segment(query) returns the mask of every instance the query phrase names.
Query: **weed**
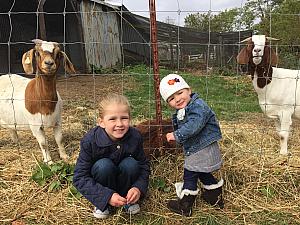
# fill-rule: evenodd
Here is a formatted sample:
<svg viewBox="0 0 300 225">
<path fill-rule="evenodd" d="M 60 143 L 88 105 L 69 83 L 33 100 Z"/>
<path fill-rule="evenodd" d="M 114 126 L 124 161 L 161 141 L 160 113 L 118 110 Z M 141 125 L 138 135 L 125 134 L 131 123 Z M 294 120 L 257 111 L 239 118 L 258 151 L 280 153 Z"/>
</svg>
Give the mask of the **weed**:
<svg viewBox="0 0 300 225">
<path fill-rule="evenodd" d="M 57 191 L 61 189 L 66 186 L 69 187 L 70 192 L 69 194 L 74 197 L 78 198 L 81 196 L 74 186 L 72 184 L 73 177 L 74 171 L 74 165 L 68 164 L 62 161 L 49 165 L 48 165 L 42 162 L 39 162 L 36 166 L 36 167 L 33 171 L 31 178 L 34 181 L 41 186 L 49 185 L 48 186 L 48 192 L 52 192 Z"/>
</svg>

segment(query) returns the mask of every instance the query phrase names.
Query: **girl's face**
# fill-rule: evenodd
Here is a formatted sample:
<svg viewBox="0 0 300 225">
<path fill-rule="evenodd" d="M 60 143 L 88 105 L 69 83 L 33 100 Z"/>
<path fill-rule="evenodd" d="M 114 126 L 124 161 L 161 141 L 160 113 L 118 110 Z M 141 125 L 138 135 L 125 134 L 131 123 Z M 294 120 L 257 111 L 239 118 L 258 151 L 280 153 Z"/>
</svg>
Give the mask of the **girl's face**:
<svg viewBox="0 0 300 225">
<path fill-rule="evenodd" d="M 181 109 L 188 105 L 191 99 L 190 94 L 191 96 L 191 89 L 189 88 L 184 88 L 186 89 L 182 89 L 176 92 L 168 98 L 168 104 L 173 108 L 177 109 Z"/>
<path fill-rule="evenodd" d="M 130 122 L 130 117 L 128 107 L 125 105 L 121 105 L 113 103 L 110 104 L 106 106 L 105 107 L 105 111 L 104 109 L 103 117 L 98 119 L 98 125 L 103 128 L 112 140 L 115 141 L 122 138 L 127 132 L 129 130 Z"/>
</svg>

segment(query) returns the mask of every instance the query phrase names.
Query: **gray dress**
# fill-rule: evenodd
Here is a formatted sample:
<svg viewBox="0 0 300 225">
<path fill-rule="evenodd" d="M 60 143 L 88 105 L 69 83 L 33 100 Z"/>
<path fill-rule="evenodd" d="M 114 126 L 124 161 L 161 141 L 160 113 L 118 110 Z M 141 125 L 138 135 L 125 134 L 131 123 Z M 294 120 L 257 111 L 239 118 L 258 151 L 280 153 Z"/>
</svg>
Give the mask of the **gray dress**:
<svg viewBox="0 0 300 225">
<path fill-rule="evenodd" d="M 202 172 L 209 173 L 217 170 L 221 168 L 222 164 L 222 158 L 218 142 L 215 142 L 210 145 L 190 155 L 185 157 L 184 164 L 184 168 L 190 171 L 198 172 Z"/>
</svg>

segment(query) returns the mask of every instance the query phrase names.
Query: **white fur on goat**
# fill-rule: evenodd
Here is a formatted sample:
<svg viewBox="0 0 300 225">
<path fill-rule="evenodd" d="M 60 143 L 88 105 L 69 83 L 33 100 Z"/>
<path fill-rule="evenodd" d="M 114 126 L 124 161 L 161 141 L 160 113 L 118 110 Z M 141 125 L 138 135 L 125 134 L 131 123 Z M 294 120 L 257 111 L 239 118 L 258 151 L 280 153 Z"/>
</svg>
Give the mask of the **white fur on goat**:
<svg viewBox="0 0 300 225">
<path fill-rule="evenodd" d="M 64 59 L 66 72 L 75 73 L 74 67 L 64 52 L 60 50 L 58 43 L 54 42 L 46 42 L 36 38 L 34 48 L 23 54 L 22 63 L 26 74 L 31 74 L 34 72 L 33 65 L 33 61 L 35 58 L 36 70 L 36 78 L 30 79 L 14 74 L 9 74 L 0 76 L 0 126 L 10 129 L 12 139 L 16 142 L 18 141 L 17 130 L 26 130 L 30 129 L 37 140 L 42 151 L 44 162 L 51 164 L 52 163 L 45 134 L 44 128 L 49 127 L 53 127 L 54 136 L 59 149 L 60 157 L 65 160 L 68 158 L 62 143 L 61 114 L 62 112 L 62 100 L 56 90 L 56 73 L 61 60 Z"/>
<path fill-rule="evenodd" d="M 276 125 L 277 131 L 280 137 L 280 142 L 281 146 L 280 153 L 284 155 L 288 154 L 288 142 L 290 127 L 292 124 L 292 117 L 300 119 L 300 88 L 298 82 L 300 75 L 300 70 L 294 70 L 274 67 L 277 63 L 277 57 L 273 49 L 270 48 L 269 40 L 279 40 L 269 38 L 262 35 L 254 35 L 241 42 L 247 42 L 247 46 L 243 47 L 237 57 L 237 62 L 240 64 L 248 64 L 248 68 L 251 75 L 254 88 L 258 95 L 259 104 L 263 112 L 270 118 L 276 118 Z"/>
</svg>

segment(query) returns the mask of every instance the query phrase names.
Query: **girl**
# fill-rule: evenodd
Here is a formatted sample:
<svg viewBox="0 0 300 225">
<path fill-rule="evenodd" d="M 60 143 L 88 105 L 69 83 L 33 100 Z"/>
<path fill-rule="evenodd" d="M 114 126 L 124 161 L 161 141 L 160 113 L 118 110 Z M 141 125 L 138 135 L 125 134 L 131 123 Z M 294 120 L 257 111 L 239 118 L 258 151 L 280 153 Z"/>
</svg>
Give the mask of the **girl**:
<svg viewBox="0 0 300 225">
<path fill-rule="evenodd" d="M 150 172 L 149 162 L 144 153 L 143 146 L 143 141 L 140 133 L 134 128 L 130 126 L 130 106 L 126 97 L 116 94 L 108 94 L 100 101 L 99 108 L 99 113 L 98 126 L 90 130 L 82 139 L 80 143 L 80 151 L 74 172 L 74 176 L 73 181 L 75 186 L 81 194 L 95 206 L 93 214 L 96 218 L 106 218 L 110 213 L 112 207 L 119 207 L 123 206 L 128 213 L 134 214 L 139 212 L 140 208 L 137 202 L 142 197 L 144 197 L 148 189 L 148 185 Z"/>
<path fill-rule="evenodd" d="M 160 92 L 162 97 L 170 106 L 176 110 L 172 120 L 175 132 L 167 133 L 166 136 L 168 142 L 173 141 L 183 145 L 184 155 L 185 154 L 183 182 L 175 184 L 178 200 L 172 200 L 168 202 L 168 208 L 172 211 L 187 216 L 192 215 L 192 206 L 198 193 L 197 184 L 198 178 L 203 184 L 203 189 L 201 197 L 208 203 L 212 205 L 217 205 L 221 208 L 223 208 L 222 190 L 223 180 L 218 180 L 210 173 L 221 168 L 222 160 L 218 142 L 221 138 L 221 133 L 219 125 L 214 113 L 205 102 L 201 99 L 197 93 L 192 93 L 191 89 L 182 77 L 176 74 L 170 74 L 161 80 L 160 85 Z"/>
</svg>

